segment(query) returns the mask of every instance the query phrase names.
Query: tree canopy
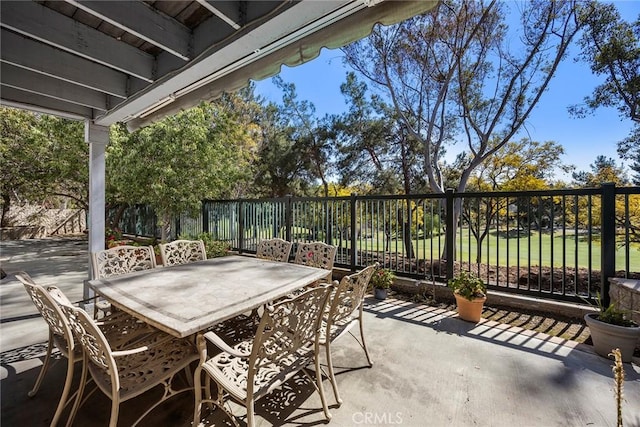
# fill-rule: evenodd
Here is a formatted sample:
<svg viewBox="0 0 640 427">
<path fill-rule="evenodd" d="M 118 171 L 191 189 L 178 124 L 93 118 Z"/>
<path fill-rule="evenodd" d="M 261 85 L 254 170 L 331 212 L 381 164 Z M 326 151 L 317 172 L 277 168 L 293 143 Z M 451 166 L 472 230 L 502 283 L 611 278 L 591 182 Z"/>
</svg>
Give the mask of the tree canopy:
<svg viewBox="0 0 640 427">
<path fill-rule="evenodd" d="M 162 225 L 168 225 L 171 219 L 183 213 L 194 213 L 199 207 L 202 199 L 212 198 L 237 197 L 238 184 L 247 181 L 250 161 L 250 154 L 255 145 L 248 128 L 240 125 L 229 111 L 217 104 L 203 104 L 129 134 L 123 126 L 112 128 L 111 142 L 107 149 L 107 172 L 111 201 L 131 204 L 146 203 L 154 209 Z M 167 232 L 163 226 L 163 241 Z"/>
<path fill-rule="evenodd" d="M 88 145 L 84 142 L 83 123 L 47 115 L 42 115 L 12 108 L 0 107 L 0 194 L 2 198 L 2 226 L 6 226 L 6 215 L 12 202 L 38 202 L 48 201 L 51 205 L 69 204 L 84 208 L 88 207 Z"/>
<path fill-rule="evenodd" d="M 585 24 L 584 32 L 579 41 L 581 49 L 580 58 L 589 64 L 593 73 L 605 78 L 603 83 L 595 87 L 592 94 L 584 98 L 584 104 L 572 106 L 569 111 L 579 118 L 601 107 L 614 107 L 618 109 L 621 119 L 632 119 L 634 125 L 629 135 L 618 143 L 618 152 L 621 158 L 629 161 L 633 176 L 632 180 L 636 185 L 640 185 L 640 13 L 634 22 L 623 21 L 614 4 L 595 2 L 581 11 L 580 18 Z"/>
</svg>

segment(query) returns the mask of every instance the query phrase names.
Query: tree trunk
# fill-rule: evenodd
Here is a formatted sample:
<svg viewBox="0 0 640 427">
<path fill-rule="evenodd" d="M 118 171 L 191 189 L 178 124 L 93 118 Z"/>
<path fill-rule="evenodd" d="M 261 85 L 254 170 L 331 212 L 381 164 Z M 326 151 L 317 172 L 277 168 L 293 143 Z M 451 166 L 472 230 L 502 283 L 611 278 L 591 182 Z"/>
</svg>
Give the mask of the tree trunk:
<svg viewBox="0 0 640 427">
<path fill-rule="evenodd" d="M 161 242 L 167 242 L 169 235 L 169 234 L 171 227 L 171 216 L 168 214 L 162 214 L 161 221 Z"/>
<path fill-rule="evenodd" d="M 2 212 L 0 220 L 0 227 L 5 227 L 9 225 L 6 223 L 7 219 L 7 215 L 9 211 L 10 207 L 10 198 L 8 194 L 2 194 L 3 205 L 2 206 Z"/>
<path fill-rule="evenodd" d="M 413 246 L 413 242 L 411 238 L 411 228 L 409 223 L 405 222 L 403 224 L 403 238 L 405 249 L 406 255 L 408 259 L 414 259 L 415 255 Z"/>
</svg>

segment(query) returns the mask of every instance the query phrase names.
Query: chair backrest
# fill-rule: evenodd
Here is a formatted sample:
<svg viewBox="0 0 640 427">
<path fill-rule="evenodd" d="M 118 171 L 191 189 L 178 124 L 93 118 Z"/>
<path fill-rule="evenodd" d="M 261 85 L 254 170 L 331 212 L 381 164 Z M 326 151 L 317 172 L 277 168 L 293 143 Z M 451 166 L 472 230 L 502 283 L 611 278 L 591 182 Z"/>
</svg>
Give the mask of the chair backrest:
<svg viewBox="0 0 640 427">
<path fill-rule="evenodd" d="M 320 268 L 332 271 L 336 255 L 337 249 L 335 246 L 320 242 L 312 242 L 310 243 L 298 243 L 294 263 L 309 266 Z"/>
<path fill-rule="evenodd" d="M 379 264 L 375 263 L 354 274 L 348 275 L 342 278 L 333 295 L 330 304 L 327 322 L 330 329 L 333 324 L 339 326 L 349 322 L 353 319 L 356 311 L 360 310 L 370 281 Z"/>
<path fill-rule="evenodd" d="M 288 262 L 292 247 L 292 243 L 280 238 L 273 238 L 260 241 L 257 246 L 256 257 L 258 258 L 281 262 Z"/>
<path fill-rule="evenodd" d="M 99 279 L 106 278 L 122 274 L 143 270 L 152 269 L 156 267 L 155 258 L 155 253 L 152 246 L 139 246 L 123 245 L 100 251 L 91 253 L 94 278 Z"/>
<path fill-rule="evenodd" d="M 266 308 L 263 314 L 255 336 L 249 362 L 247 382 L 247 395 L 253 395 L 254 378 L 258 375 L 269 375 L 268 371 L 273 369 L 273 365 L 279 366 L 274 371 L 296 372 L 308 364 L 313 358 L 317 343 L 323 314 L 332 286 L 318 286 L 302 293 L 291 299 L 286 299 Z"/>
<path fill-rule="evenodd" d="M 164 266 L 180 265 L 207 259 L 205 246 L 203 240 L 176 240 L 168 243 L 160 244 L 160 249 L 162 261 Z"/>
<path fill-rule="evenodd" d="M 81 308 L 65 304 L 60 304 L 60 307 L 78 343 L 82 346 L 85 356 L 89 362 L 87 367 L 91 373 L 94 379 L 108 377 L 110 381 L 104 382 L 97 382 L 98 386 L 106 393 L 111 396 L 115 396 L 120 388 L 120 382 L 117 365 L 112 354 L 111 348 L 105 336 L 93 319 Z M 111 390 L 106 390 L 106 384 L 110 384 Z"/>
<path fill-rule="evenodd" d="M 72 332 L 60 307 L 47 289 L 40 285 L 36 284 L 28 274 L 24 272 L 15 273 L 15 276 L 24 286 L 31 299 L 41 315 L 48 325 L 54 343 L 67 359 L 72 352 L 74 348 L 74 341 Z M 57 288 L 52 287 L 52 290 L 57 290 Z"/>
</svg>

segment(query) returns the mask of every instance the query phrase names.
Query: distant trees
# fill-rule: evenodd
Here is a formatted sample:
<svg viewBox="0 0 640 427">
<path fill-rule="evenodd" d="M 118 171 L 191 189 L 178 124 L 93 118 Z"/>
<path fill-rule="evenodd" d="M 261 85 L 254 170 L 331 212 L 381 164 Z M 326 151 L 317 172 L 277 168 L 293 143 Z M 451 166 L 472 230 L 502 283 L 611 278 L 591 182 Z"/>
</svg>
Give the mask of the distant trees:
<svg viewBox="0 0 640 427">
<path fill-rule="evenodd" d="M 463 139 L 467 147 L 467 156 L 455 187 L 459 193 L 465 190 L 474 170 L 493 156 L 520 131 L 545 90 L 581 25 L 577 18 L 576 2 L 533 1 L 524 3 L 520 16 L 521 30 L 517 35 L 506 25 L 507 2 L 460 0 L 440 3 L 430 12 L 390 27 L 376 27 L 369 37 L 343 48 L 347 63 L 373 83 L 392 104 L 398 121 L 421 146 L 422 173 L 432 191 L 441 193 L 446 190 L 441 162 L 445 147 Z M 462 209 L 458 203 L 453 212 L 455 223 Z"/>
<path fill-rule="evenodd" d="M 622 166 L 616 164 L 615 160 L 602 155 L 600 154 L 590 166 L 591 171 L 579 171 L 572 174 L 575 186 L 580 187 L 598 187 L 605 183 L 611 182 L 619 186 L 629 185 L 629 181 L 627 175 Z"/>
<path fill-rule="evenodd" d="M 569 171 L 562 163 L 560 159 L 565 150 L 557 143 L 549 141 L 544 143 L 523 139 L 518 142 L 510 142 L 502 147 L 490 158 L 478 167 L 469 181 L 468 190 L 479 192 L 512 191 L 532 190 L 548 188 L 548 180 L 552 175 L 556 167 Z M 469 227 L 470 232 L 476 238 L 476 262 L 481 262 L 483 248 L 482 243 L 490 231 L 494 222 L 499 215 L 508 220 L 510 208 L 518 204 L 517 200 L 509 200 L 504 197 L 487 197 L 469 202 L 463 203 L 461 213 Z M 545 206 L 536 206 L 539 211 Z M 522 207 L 527 210 L 527 205 Z"/>
</svg>

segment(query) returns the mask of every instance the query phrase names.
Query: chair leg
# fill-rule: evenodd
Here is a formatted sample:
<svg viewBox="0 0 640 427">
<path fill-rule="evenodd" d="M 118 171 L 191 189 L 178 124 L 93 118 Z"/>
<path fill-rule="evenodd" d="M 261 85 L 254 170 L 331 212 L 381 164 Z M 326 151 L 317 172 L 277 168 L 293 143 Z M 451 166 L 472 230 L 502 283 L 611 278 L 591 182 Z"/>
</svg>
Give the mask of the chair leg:
<svg viewBox="0 0 640 427">
<path fill-rule="evenodd" d="M 114 395 L 113 397 L 112 395 L 112 404 L 110 418 L 109 427 L 117 427 L 118 418 L 119 416 L 119 412 L 120 402 L 118 397 Z"/>
<path fill-rule="evenodd" d="M 52 333 L 53 332 L 49 331 L 49 338 L 47 346 L 47 350 L 44 361 L 38 376 L 32 390 L 28 392 L 28 396 L 31 397 L 35 396 L 40 387 L 43 380 L 46 372 L 50 363 L 51 355 L 53 348 L 53 338 Z"/>
<path fill-rule="evenodd" d="M 369 367 L 372 367 L 373 365 L 367 348 L 365 339 L 364 334 L 363 325 L 362 312 L 362 308 L 361 310 L 359 320 L 358 322 L 360 331 L 362 347 L 363 347 L 367 360 Z"/>
<path fill-rule="evenodd" d="M 329 379 L 333 390 L 334 396 L 339 407 L 344 401 L 340 397 L 334 372 L 331 354 L 331 346 L 328 340 L 325 345 L 326 357 L 329 374 Z"/>
<path fill-rule="evenodd" d="M 67 421 L 66 427 L 70 427 L 72 425 L 78 410 L 81 403 L 87 381 L 88 367 L 89 362 L 86 355 L 84 354 L 82 364 L 82 371 L 75 402 L 72 408 Z"/>
<path fill-rule="evenodd" d="M 51 426 L 55 427 L 58 423 L 63 411 L 66 406 L 69 393 L 71 388 L 74 370 L 75 359 L 74 358 L 73 352 L 70 352 L 68 359 L 67 367 L 67 371 L 63 391 L 55 413 L 53 418 L 51 422 Z"/>
<path fill-rule="evenodd" d="M 195 403 L 194 410 L 193 427 L 197 427 L 200 423 L 201 412 L 202 400 L 201 372 L 200 365 L 194 370 L 194 389 Z"/>
<path fill-rule="evenodd" d="M 330 421 L 332 417 L 332 415 L 329 411 L 323 386 L 322 381 L 322 372 L 320 366 L 319 357 L 315 356 L 315 367 L 317 388 L 320 395 L 321 401 L 323 407 L 323 411 L 327 420 Z M 334 385 L 334 378 L 330 378 L 330 380 Z M 334 387 L 334 393 L 336 390 Z"/>
<path fill-rule="evenodd" d="M 254 405 L 254 400 L 253 396 L 247 396 L 246 406 L 247 414 L 247 427 L 253 427 L 255 426 Z"/>
</svg>

